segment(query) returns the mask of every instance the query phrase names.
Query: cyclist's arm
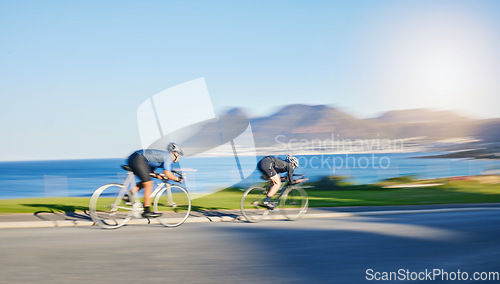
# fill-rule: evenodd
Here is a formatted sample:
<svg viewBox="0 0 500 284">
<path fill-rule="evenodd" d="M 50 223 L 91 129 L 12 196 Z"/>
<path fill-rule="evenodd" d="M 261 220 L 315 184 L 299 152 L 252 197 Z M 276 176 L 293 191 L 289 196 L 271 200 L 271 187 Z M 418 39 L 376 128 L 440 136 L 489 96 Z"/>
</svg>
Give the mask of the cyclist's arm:
<svg viewBox="0 0 500 284">
<path fill-rule="evenodd" d="M 178 182 L 182 179 L 179 177 L 178 177 L 171 172 L 172 171 L 164 170 L 163 173 L 168 179 L 173 180 Z"/>
<path fill-rule="evenodd" d="M 166 153 L 164 157 L 165 158 L 162 167 L 163 165 L 163 173 L 168 179 L 173 180 L 178 182 L 182 179 L 173 174 L 171 170 L 172 170 L 172 165 L 173 161 L 171 156 L 170 153 Z"/>
<path fill-rule="evenodd" d="M 291 184 L 295 184 L 296 182 L 294 181 L 293 174 L 294 169 L 293 166 L 289 165 L 288 168 L 288 182 Z"/>
</svg>

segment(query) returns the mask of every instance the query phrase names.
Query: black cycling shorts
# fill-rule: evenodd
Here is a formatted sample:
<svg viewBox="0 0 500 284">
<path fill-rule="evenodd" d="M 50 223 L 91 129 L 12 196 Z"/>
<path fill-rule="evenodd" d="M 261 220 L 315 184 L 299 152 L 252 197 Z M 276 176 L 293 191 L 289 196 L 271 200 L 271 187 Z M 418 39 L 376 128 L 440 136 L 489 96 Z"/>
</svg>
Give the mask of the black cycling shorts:
<svg viewBox="0 0 500 284">
<path fill-rule="evenodd" d="M 271 157 L 264 157 L 258 164 L 258 168 L 261 172 L 265 174 L 269 177 L 272 177 L 277 174 L 276 170 L 274 168 L 274 163 Z"/>
<path fill-rule="evenodd" d="M 135 175 L 142 181 L 140 182 L 146 182 L 151 180 L 150 172 L 151 173 L 155 172 L 154 171 L 154 167 L 153 169 L 148 163 L 145 157 L 137 153 L 133 153 L 128 159 L 128 164 L 132 170 Z"/>
</svg>

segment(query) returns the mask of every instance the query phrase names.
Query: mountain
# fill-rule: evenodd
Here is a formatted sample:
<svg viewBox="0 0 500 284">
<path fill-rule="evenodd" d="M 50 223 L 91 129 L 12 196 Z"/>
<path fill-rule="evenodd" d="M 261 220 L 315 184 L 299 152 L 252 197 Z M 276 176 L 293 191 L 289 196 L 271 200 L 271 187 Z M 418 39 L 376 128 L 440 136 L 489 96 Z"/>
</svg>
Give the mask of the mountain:
<svg viewBox="0 0 500 284">
<path fill-rule="evenodd" d="M 280 137 L 285 137 L 288 139 L 324 139 L 331 138 L 332 134 L 341 136 L 347 138 L 359 137 L 358 133 L 361 129 L 366 133 L 375 131 L 369 126 L 373 123 L 362 121 L 335 108 L 323 105 L 316 105 L 312 106 L 296 104 L 287 106 L 270 116 L 251 120 L 252 127 L 257 145 L 270 145 L 275 144 Z"/>
<path fill-rule="evenodd" d="M 390 111 L 386 112 L 377 118 L 376 120 L 387 122 L 394 122 L 417 123 L 453 121 L 465 121 L 470 119 L 463 116 L 461 116 L 450 111 L 436 111 L 425 109 L 409 109 L 407 110 L 398 110 Z"/>
<path fill-rule="evenodd" d="M 478 127 L 477 135 L 485 142 L 492 143 L 496 142 L 496 143 L 500 142 L 500 119 L 489 119 L 491 120 L 487 120 Z"/>
<path fill-rule="evenodd" d="M 237 116 L 248 117 L 247 113 L 241 108 L 235 107 L 227 110 L 224 114 L 227 115 Z"/>
<path fill-rule="evenodd" d="M 281 143 L 321 140 L 334 139 L 338 140 L 349 139 L 353 141 L 357 139 L 392 139 L 419 138 L 420 143 L 430 143 L 442 140 L 467 137 L 477 139 L 481 141 L 473 145 L 467 144 L 459 147 L 491 148 L 500 142 L 500 119 L 479 120 L 466 117 L 451 111 L 437 111 L 425 109 L 393 110 L 382 114 L 378 117 L 369 119 L 363 119 L 357 118 L 334 107 L 323 105 L 313 105 L 295 104 L 286 106 L 269 116 L 250 119 L 256 146 L 261 147 L 282 147 Z M 245 121 L 231 118 L 232 115 L 248 117 L 242 109 L 234 108 L 224 113 L 230 116 L 218 123 L 225 129 L 241 129 Z M 481 142 L 495 143 L 486 147 Z M 235 135 L 231 133 L 225 136 Z"/>
<path fill-rule="evenodd" d="M 370 119 L 360 119 L 331 106 L 294 104 L 286 106 L 270 116 L 251 119 L 251 123 L 254 134 L 256 146 L 268 146 L 275 145 L 281 141 L 300 141 L 300 139 L 338 139 L 369 139 L 373 138 L 388 139 L 397 139 L 419 137 L 429 140 L 437 140 L 462 137 L 484 137 L 492 126 L 494 130 L 499 124 L 492 123 L 489 129 L 479 127 L 486 121 L 471 119 L 449 111 L 437 111 L 422 109 L 400 110 L 387 112 L 376 118 Z M 492 140 L 498 136 L 490 135 Z"/>
<path fill-rule="evenodd" d="M 384 123 L 384 129 L 391 129 L 391 137 L 398 138 L 423 137 L 428 139 L 435 140 L 460 137 L 477 136 L 477 128 L 480 121 L 462 116 L 450 111 L 436 111 L 425 109 L 411 109 L 407 110 L 401 110 L 389 111 L 372 120 Z"/>
</svg>

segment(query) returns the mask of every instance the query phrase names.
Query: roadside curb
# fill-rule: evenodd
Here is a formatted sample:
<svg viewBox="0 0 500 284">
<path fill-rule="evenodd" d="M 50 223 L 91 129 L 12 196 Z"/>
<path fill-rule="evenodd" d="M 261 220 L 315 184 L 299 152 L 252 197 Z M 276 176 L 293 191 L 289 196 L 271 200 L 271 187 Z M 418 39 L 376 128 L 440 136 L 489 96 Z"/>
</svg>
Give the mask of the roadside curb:
<svg viewBox="0 0 500 284">
<path fill-rule="evenodd" d="M 457 208 L 447 208 L 425 209 L 397 210 L 368 211 L 362 212 L 338 212 L 316 213 L 310 213 L 306 214 L 301 218 L 306 219 L 331 218 L 346 218 L 351 217 L 374 216 L 405 214 L 439 213 L 454 212 L 481 211 L 500 211 L 500 207 L 461 207 Z M 38 221 L 28 221 L 0 222 L 0 229 L 31 228 L 68 227 L 77 227 L 94 226 L 93 221 L 83 220 L 42 220 Z M 239 215 L 235 217 L 229 216 L 190 216 L 185 223 L 199 223 L 222 222 L 243 222 L 245 221 L 243 217 Z M 153 220 L 149 223 L 147 219 L 132 219 L 126 224 L 131 225 L 137 225 L 158 224 L 158 222 Z M 285 220 L 280 214 L 271 214 L 264 219 L 268 220 Z"/>
</svg>

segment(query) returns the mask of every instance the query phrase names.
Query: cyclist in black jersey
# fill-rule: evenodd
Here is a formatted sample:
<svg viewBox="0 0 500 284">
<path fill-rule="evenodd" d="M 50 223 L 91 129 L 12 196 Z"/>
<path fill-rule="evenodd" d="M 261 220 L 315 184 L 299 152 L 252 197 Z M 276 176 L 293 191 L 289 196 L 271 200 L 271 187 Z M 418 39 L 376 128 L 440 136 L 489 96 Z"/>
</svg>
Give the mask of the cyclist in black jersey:
<svg viewBox="0 0 500 284">
<path fill-rule="evenodd" d="M 175 176 L 172 172 L 172 164 L 178 162 L 179 158 L 183 155 L 182 149 L 176 143 L 170 143 L 167 147 L 167 151 L 152 149 L 147 149 L 139 150 L 130 155 L 128 159 L 128 164 L 134 173 L 141 181 L 136 189 L 137 191 L 144 187 L 144 208 L 143 217 L 150 218 L 160 217 L 163 214 L 156 212 L 152 212 L 150 208 L 151 204 L 151 195 L 154 183 L 151 179 L 151 174 L 155 174 L 154 170 L 157 168 L 163 168 L 163 174 L 169 179 L 182 183 L 182 178 Z"/>
<path fill-rule="evenodd" d="M 296 180 L 293 179 L 293 172 L 295 168 L 299 166 L 299 162 L 297 158 L 293 156 L 288 155 L 285 160 L 270 156 L 267 156 L 260 160 L 258 164 L 258 169 L 263 173 L 262 177 L 267 180 L 271 180 L 273 184 L 270 189 L 262 205 L 269 207 L 274 207 L 270 201 L 272 196 L 274 196 L 281 186 L 281 178 L 279 173 L 288 173 L 286 179 L 288 183 L 292 184 L 299 183 L 303 181 L 302 179 Z"/>
</svg>

